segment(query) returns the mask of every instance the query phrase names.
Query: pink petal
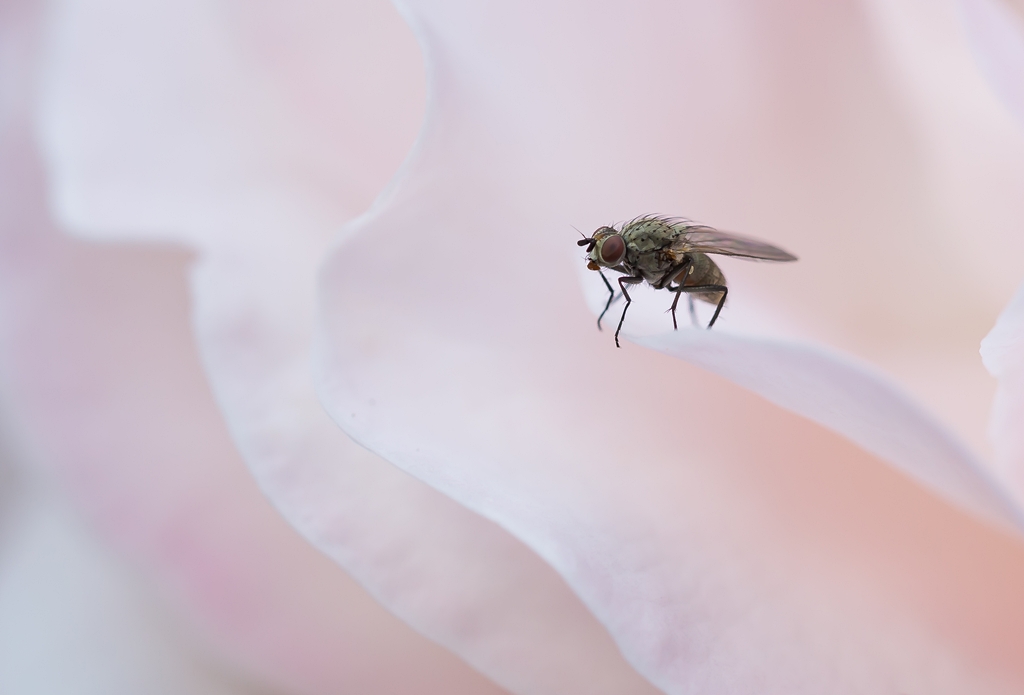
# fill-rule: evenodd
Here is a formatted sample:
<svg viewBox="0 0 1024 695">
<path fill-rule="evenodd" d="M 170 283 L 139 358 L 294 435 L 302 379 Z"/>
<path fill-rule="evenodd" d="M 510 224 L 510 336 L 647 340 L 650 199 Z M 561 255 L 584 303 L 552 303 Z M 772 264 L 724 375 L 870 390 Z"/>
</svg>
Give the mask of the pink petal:
<svg viewBox="0 0 1024 695">
<path fill-rule="evenodd" d="M 430 692 L 499 692 L 456 658 L 409 629 L 371 599 L 359 585 L 291 530 L 258 490 L 231 443 L 209 391 L 190 336 L 183 278 L 187 255 L 170 250 L 96 246 L 59 237 L 43 219 L 40 172 L 24 142 L 8 139 L 0 149 L 4 220 L 0 251 L 0 365 L 6 398 L 29 452 L 54 472 L 106 538 L 173 593 L 174 601 L 214 640 L 215 650 L 266 682 L 301 693 Z"/>
<path fill-rule="evenodd" d="M 59 496 L 45 493 L 36 479 L 29 490 L 20 485 L 18 506 L 6 520 L 2 566 L 0 570 L 0 691 L 7 693 L 193 693 L 197 695 L 239 695 L 257 692 L 254 686 L 213 666 L 167 611 L 165 603 L 123 563 L 84 529 L 80 519 L 69 513 Z"/>
<path fill-rule="evenodd" d="M 24 112 L 35 17 L 28 11 L 0 15 L 5 54 L 0 139 L 0 267 L 0 371 L 3 375 L 5 414 L 13 420 L 19 445 L 56 475 L 106 539 L 172 595 L 174 605 L 202 628 L 202 641 L 266 685 L 294 692 L 499 692 L 494 686 L 447 652 L 418 635 L 379 606 L 356 583 L 291 530 L 259 492 L 230 442 L 195 354 L 183 284 L 187 254 L 169 249 L 98 246 L 72 241 L 54 232 L 45 209 L 42 173 L 29 136 Z M 113 650 L 107 655 L 123 676 L 156 677 L 166 654 L 139 655 L 144 665 L 135 666 L 135 652 Z M 79 616 L 71 614 L 58 630 L 38 614 L 32 625 L 49 644 L 51 669 Z M 118 638 L 117 607 L 98 603 L 87 629 L 97 641 Z M 68 575 L 69 589 L 89 591 L 87 567 Z M 33 632 L 19 637 L 19 649 L 31 651 Z M 20 576 L 5 562 L 5 581 Z M 22 594 L 18 611 L 33 610 Z M 90 681 L 83 675 L 74 685 L 85 688 Z M 90 658 L 90 674 L 103 664 Z M 60 663 L 71 674 L 76 665 Z M 19 659 L 19 670 L 32 663 Z"/>
<path fill-rule="evenodd" d="M 841 434 L 935 490 L 982 517 L 1024 530 L 1024 514 L 1005 494 L 967 448 L 881 374 L 825 350 L 812 346 L 747 338 L 721 333 L 688 332 L 640 339 L 639 344 L 678 357 L 739 384 L 778 405 Z"/>
<path fill-rule="evenodd" d="M 1023 286 L 1001 315 L 995 326 L 982 343 L 981 355 L 986 367 L 1000 381 L 992 411 L 991 434 L 995 445 L 997 470 L 1009 489 L 1017 495 L 1019 499 L 1024 499 L 1024 434 L 1021 430 L 1021 423 L 1024 416 L 1024 288 Z"/>
<path fill-rule="evenodd" d="M 607 334 L 597 334 L 590 319 L 571 309 L 572 284 L 556 275 L 558 249 L 538 242 L 545 296 L 513 284 L 481 297 L 399 265 L 410 281 L 431 287 L 444 310 L 414 304 L 397 288 L 381 288 L 371 296 L 354 294 L 361 262 L 373 268 L 404 246 L 429 259 L 408 228 L 428 236 L 442 259 L 469 245 L 492 258 L 500 249 L 478 230 L 490 223 L 498 236 L 545 225 L 546 220 L 510 216 L 501 227 L 474 216 L 446 217 L 444 191 L 425 187 L 420 198 L 405 198 L 372 226 L 374 233 L 351 243 L 325 279 L 325 312 L 339 322 L 331 326 L 324 398 L 334 418 L 365 445 L 519 535 L 555 566 L 607 626 L 635 667 L 668 692 L 745 692 L 758 683 L 784 692 L 819 692 L 851 682 L 870 692 L 893 684 L 934 693 L 992 686 L 989 678 L 1024 679 L 1010 654 L 988 639 L 997 632 L 1006 645 L 1019 644 L 1020 592 L 1002 581 L 1024 579 L 1024 555 L 1017 544 L 967 520 L 888 473 L 875 459 L 715 379 L 655 354 L 615 353 Z M 488 279 L 470 274 L 459 281 L 484 286 Z M 883 400 L 874 402 L 889 412 L 900 409 Z M 907 431 L 912 447 L 923 433 Z M 493 209 L 511 209 L 492 196 Z M 957 663 L 949 674 L 935 664 Z M 476 196 L 468 180 L 459 189 Z"/>
<path fill-rule="evenodd" d="M 989 78 L 993 87 L 1011 113 L 1024 124 L 1024 6 L 1013 0 L 960 0 L 964 24 L 970 36 L 981 67 Z"/>
<path fill-rule="evenodd" d="M 429 128 L 395 188 L 334 253 L 322 275 L 321 396 L 335 421 L 367 447 L 515 533 L 556 567 L 610 631 L 631 663 L 666 692 L 1014 692 L 1024 686 L 1021 663 L 1024 557 L 1019 541 L 964 515 L 889 469 L 877 453 L 970 507 L 1004 520 L 1016 514 L 955 439 L 894 386 L 826 350 L 719 333 L 636 339 L 690 356 L 853 439 L 862 449 L 715 376 L 655 352 L 616 348 L 581 307 L 576 274 L 582 266 L 570 223 L 584 230 L 651 211 L 680 213 L 770 239 L 803 256 L 792 268 L 722 263 L 734 283 L 733 326 L 830 337 L 857 346 L 857 330 L 869 326 L 868 343 L 921 333 L 971 315 L 941 271 L 968 249 L 919 243 L 934 231 L 928 163 L 917 156 L 906 114 L 877 68 L 864 17 L 848 6 L 817 6 L 789 12 L 750 3 L 645 7 L 609 4 L 544 11 L 522 5 L 478 6 L 414 3 L 414 21 L 433 61 L 435 100 Z M 655 329 L 637 307 L 627 330 L 638 337 Z M 584 288 L 593 308 L 603 286 L 591 273 Z M 669 300 L 644 294 L 638 301 L 661 312 Z"/>
<path fill-rule="evenodd" d="M 292 235 L 307 235 L 306 227 L 334 226 L 367 205 L 405 153 L 422 115 L 422 72 L 415 43 L 386 3 L 277 2 L 273 1 L 213 3 L 197 0 L 145 2 L 61 0 L 52 15 L 39 121 L 55 186 L 57 212 L 80 233 L 182 240 L 204 245 L 220 241 L 251 242 L 254 231 L 288 224 Z"/>
<path fill-rule="evenodd" d="M 624 661 L 605 632 L 548 566 L 507 533 L 352 442 L 325 414 L 313 390 L 309 373 L 312 296 L 317 256 L 285 246 L 271 256 L 207 252 L 193 276 L 197 332 L 214 388 L 252 472 L 274 504 L 307 538 L 364 584 L 381 602 L 420 631 L 450 649 L 515 693 L 654 692 Z"/>
<path fill-rule="evenodd" d="M 169 238 L 186 240 L 204 250 L 192 275 L 197 337 L 210 380 L 233 435 L 263 491 L 294 526 L 352 574 L 391 610 L 501 683 L 521 693 L 651 692 L 651 687 L 624 662 L 605 632 L 550 568 L 508 534 L 354 444 L 325 415 L 308 378 L 316 270 L 341 219 L 369 202 L 366 193 L 396 166 L 420 113 L 418 62 L 402 63 L 416 48 L 396 17 L 377 18 L 374 34 L 359 16 L 323 27 L 321 15 L 334 5 L 234 7 L 219 23 L 236 28 L 211 41 L 193 33 L 208 30 L 210 8 L 200 3 L 166 3 L 135 10 L 132 4 L 109 3 L 96 7 L 69 3 L 59 21 L 44 124 L 61 212 L 69 221 L 98 238 Z M 276 17 L 297 23 L 295 45 L 276 49 L 259 42 L 283 40 L 270 21 Z M 273 119 L 275 86 L 301 101 L 295 112 Z M 397 106 L 374 99 L 380 90 L 394 89 L 404 100 Z M 245 39 L 257 44 L 252 52 L 225 53 Z M 353 59 L 364 44 L 372 49 L 370 58 Z M 317 171 L 324 181 L 310 183 L 305 170 Z M 371 103 L 373 118 L 358 116 Z M 128 96 L 99 100 L 94 94 Z M 352 6 L 344 15 L 368 11 Z"/>
<path fill-rule="evenodd" d="M 1024 131 L 994 94 L 971 49 L 959 2 L 912 0 L 893 2 L 871 0 L 866 3 L 883 73 L 891 95 L 913 127 L 907 136 L 918 161 L 912 179 L 918 182 L 902 205 L 908 209 L 926 203 L 916 222 L 906 221 L 906 231 L 872 236 L 873 265 L 881 254 L 895 262 L 881 287 L 896 294 L 878 303 L 873 316 L 886 305 L 900 309 L 900 320 L 886 327 L 871 322 L 858 324 L 861 346 L 847 342 L 844 346 L 880 365 L 980 452 L 992 454 L 987 434 L 989 408 L 996 384 L 977 358 L 977 346 L 1020 283 L 1024 237 L 1019 232 L 1024 216 Z M 902 301 L 906 292 L 924 291 L 932 300 Z M 931 262 L 938 248 L 943 259 L 938 263 Z"/>
</svg>

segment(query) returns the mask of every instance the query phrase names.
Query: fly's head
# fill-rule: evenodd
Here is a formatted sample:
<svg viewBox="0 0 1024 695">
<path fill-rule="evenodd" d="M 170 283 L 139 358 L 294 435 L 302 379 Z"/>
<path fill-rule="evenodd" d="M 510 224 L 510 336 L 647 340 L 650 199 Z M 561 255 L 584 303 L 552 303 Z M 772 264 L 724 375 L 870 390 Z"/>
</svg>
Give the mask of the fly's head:
<svg viewBox="0 0 1024 695">
<path fill-rule="evenodd" d="M 623 237 L 614 228 L 606 226 L 596 230 L 592 236 L 581 240 L 577 242 L 579 246 L 587 246 L 588 256 L 588 268 L 592 270 L 598 270 L 603 267 L 613 268 L 621 264 L 626 254 L 626 247 Z"/>
</svg>

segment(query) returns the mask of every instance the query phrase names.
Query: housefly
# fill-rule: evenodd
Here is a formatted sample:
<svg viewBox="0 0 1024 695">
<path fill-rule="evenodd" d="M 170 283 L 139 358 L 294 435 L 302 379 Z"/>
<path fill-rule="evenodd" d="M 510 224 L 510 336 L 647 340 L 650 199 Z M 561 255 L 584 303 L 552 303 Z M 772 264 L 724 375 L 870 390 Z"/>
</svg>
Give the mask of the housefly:
<svg viewBox="0 0 1024 695">
<path fill-rule="evenodd" d="M 675 311 L 681 294 L 688 294 L 691 319 L 696 322 L 693 302 L 694 298 L 717 306 L 707 328 L 711 329 L 720 314 L 728 293 L 724 275 L 708 253 L 758 260 L 785 262 L 798 260 L 795 256 L 775 246 L 753 239 L 720 231 L 682 219 L 647 215 L 621 225 L 621 230 L 611 226 L 600 227 L 591 236 L 579 241 L 578 245 L 587 247 L 588 268 L 600 272 L 603 267 L 623 274 L 617 281 L 626 302 L 615 333 L 615 345 L 619 348 L 619 336 L 631 299 L 625 286 L 646 282 L 656 289 L 665 289 L 675 294 L 670 310 L 674 328 L 678 328 Z M 608 302 L 598 319 L 598 328 L 615 298 L 615 291 L 602 271 L 601 275 L 609 292 Z"/>
</svg>

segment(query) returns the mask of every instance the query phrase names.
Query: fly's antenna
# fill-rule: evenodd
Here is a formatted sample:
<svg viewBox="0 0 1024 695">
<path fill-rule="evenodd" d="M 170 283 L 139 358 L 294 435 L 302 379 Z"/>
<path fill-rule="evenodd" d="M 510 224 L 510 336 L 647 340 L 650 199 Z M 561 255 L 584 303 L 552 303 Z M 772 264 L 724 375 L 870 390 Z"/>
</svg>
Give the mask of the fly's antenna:
<svg viewBox="0 0 1024 695">
<path fill-rule="evenodd" d="M 583 233 L 574 226 L 570 225 L 584 238 L 577 242 L 578 246 L 587 246 L 587 251 L 588 253 L 593 250 L 597 240 L 590 237 L 586 237 Z"/>
</svg>

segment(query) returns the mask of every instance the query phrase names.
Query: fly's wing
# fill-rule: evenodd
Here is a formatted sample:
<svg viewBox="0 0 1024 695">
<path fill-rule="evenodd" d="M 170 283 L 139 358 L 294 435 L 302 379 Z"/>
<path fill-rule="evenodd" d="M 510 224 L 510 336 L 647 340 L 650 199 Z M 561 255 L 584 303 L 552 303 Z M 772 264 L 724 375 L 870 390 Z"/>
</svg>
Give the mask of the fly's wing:
<svg viewBox="0 0 1024 695">
<path fill-rule="evenodd" d="M 678 252 L 697 252 L 723 255 L 754 259 L 784 262 L 797 260 L 797 257 L 777 247 L 755 239 L 719 231 L 710 227 L 688 226 L 680 229 L 681 233 L 672 244 L 672 250 Z"/>
</svg>

